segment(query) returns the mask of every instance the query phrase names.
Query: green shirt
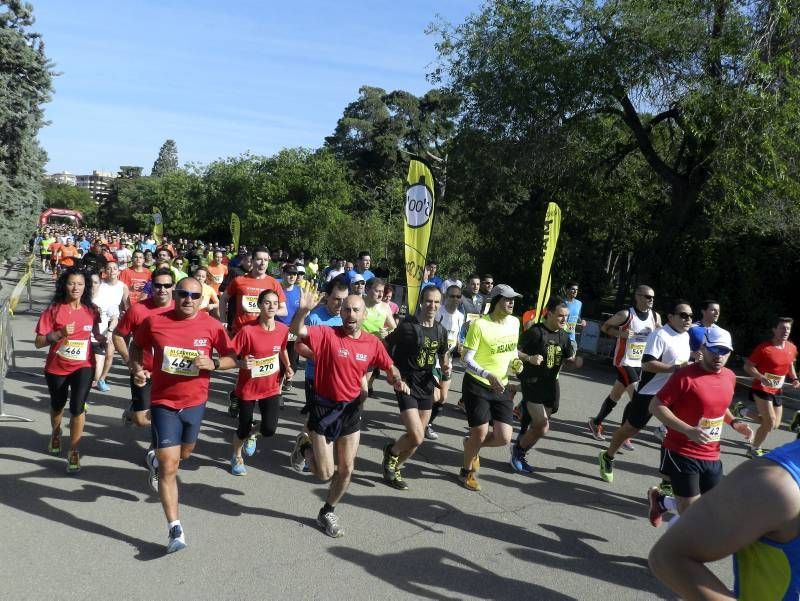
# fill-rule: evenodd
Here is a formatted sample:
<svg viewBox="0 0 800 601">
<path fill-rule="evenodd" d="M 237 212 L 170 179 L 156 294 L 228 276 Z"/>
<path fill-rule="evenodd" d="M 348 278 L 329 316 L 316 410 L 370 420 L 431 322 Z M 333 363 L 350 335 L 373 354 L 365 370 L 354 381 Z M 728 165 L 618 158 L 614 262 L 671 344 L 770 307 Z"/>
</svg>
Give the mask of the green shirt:
<svg viewBox="0 0 800 601">
<path fill-rule="evenodd" d="M 517 348 L 520 327 L 518 318 L 511 316 L 507 316 L 500 322 L 494 321 L 490 315 L 485 315 L 471 322 L 464 344 L 464 348 L 475 351 L 474 361 L 484 369 L 495 376 L 504 386 L 508 380 L 508 368 L 511 361 L 517 357 Z M 490 384 L 487 379 L 471 373 L 470 375 L 486 385 Z"/>
</svg>

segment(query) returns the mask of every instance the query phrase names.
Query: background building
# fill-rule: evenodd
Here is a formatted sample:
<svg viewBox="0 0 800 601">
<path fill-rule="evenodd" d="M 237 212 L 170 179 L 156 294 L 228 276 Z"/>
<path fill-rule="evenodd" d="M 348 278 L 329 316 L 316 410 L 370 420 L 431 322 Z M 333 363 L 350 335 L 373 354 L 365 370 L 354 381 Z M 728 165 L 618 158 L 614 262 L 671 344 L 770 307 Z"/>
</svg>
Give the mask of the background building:
<svg viewBox="0 0 800 601">
<path fill-rule="evenodd" d="M 77 186 L 77 177 L 73 174 L 67 171 L 62 171 L 62 172 L 49 175 L 45 178 L 53 183 L 73 186 Z"/>
<path fill-rule="evenodd" d="M 101 204 L 108 199 L 111 191 L 111 182 L 115 179 L 116 173 L 99 171 L 95 170 L 91 175 L 77 175 L 76 182 L 77 187 L 84 188 L 90 192 L 94 201 Z"/>
</svg>

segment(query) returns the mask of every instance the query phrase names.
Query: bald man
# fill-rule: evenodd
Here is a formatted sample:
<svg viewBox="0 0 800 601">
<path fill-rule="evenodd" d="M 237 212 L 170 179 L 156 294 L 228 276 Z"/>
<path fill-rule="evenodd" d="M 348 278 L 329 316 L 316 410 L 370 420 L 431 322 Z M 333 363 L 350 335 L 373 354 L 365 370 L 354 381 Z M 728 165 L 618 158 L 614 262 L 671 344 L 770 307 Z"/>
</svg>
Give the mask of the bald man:
<svg viewBox="0 0 800 601">
<path fill-rule="evenodd" d="M 342 326 L 305 326 L 305 317 L 319 302 L 318 292 L 305 289 L 301 294 L 300 304 L 289 329 L 313 352 L 315 363 L 314 397 L 309 406 L 308 434 L 301 432 L 297 438 L 291 461 L 292 467 L 302 466 L 305 460 L 314 474 L 322 480 L 331 482 L 327 498 L 317 517 L 317 523 L 329 537 L 341 537 L 343 530 L 335 513 L 335 506 L 345 494 L 351 479 L 360 438 L 362 378 L 373 364 L 386 372 L 388 382 L 397 390 L 409 394 L 409 387 L 404 383 L 381 341 L 375 336 L 361 330 L 365 315 L 365 302 L 359 295 L 350 295 L 344 300 L 341 310 Z"/>
</svg>

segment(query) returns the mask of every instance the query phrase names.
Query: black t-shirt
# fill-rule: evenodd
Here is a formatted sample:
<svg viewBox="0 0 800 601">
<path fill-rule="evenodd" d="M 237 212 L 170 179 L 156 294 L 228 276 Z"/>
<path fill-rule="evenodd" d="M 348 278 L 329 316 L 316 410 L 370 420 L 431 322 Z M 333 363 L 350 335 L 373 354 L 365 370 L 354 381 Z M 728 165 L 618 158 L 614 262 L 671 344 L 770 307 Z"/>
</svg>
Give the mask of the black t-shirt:
<svg viewBox="0 0 800 601">
<path fill-rule="evenodd" d="M 395 365 L 410 388 L 412 396 L 426 396 L 432 394 L 435 386 L 435 382 L 432 372 L 436 364 L 436 358 L 438 354 L 441 363 L 448 349 L 447 332 L 441 324 L 435 323 L 431 326 L 422 326 L 415 317 L 410 317 L 402 322 L 388 337 L 387 341 L 391 355 Z"/>
<path fill-rule="evenodd" d="M 532 384 L 540 380 L 555 381 L 558 377 L 562 364 L 573 356 L 574 350 L 567 332 L 560 329 L 555 332 L 551 331 L 542 323 L 537 323 L 523 333 L 519 346 L 521 351 L 527 355 L 541 355 L 545 358 L 539 366 L 526 362 L 520 378 L 523 385 L 527 383 Z"/>
<path fill-rule="evenodd" d="M 90 251 L 85 254 L 81 260 L 81 267 L 94 273 L 99 274 L 106 268 L 108 261 L 102 254 L 96 254 Z"/>
</svg>

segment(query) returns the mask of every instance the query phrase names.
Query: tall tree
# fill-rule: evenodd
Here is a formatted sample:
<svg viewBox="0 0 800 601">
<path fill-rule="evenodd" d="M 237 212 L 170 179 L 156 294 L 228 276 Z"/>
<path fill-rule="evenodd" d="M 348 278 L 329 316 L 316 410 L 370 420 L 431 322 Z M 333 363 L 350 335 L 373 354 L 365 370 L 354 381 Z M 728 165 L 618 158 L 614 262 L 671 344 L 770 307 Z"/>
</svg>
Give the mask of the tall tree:
<svg viewBox="0 0 800 601">
<path fill-rule="evenodd" d="M 158 156 L 153 165 L 151 176 L 157 177 L 161 177 L 178 170 L 178 154 L 176 142 L 171 139 L 167 139 L 160 148 Z"/>
<path fill-rule="evenodd" d="M 119 169 L 117 175 L 118 178 L 127 179 L 132 179 L 137 178 L 142 176 L 143 168 L 144 167 L 123 165 Z"/>
<path fill-rule="evenodd" d="M 34 23 L 31 5 L 17 1 L 1 1 L 0 6 L 0 258 L 14 256 L 36 223 L 36 218 L 42 207 L 43 198 L 41 184 L 46 156 L 38 144 L 36 136 L 43 123 L 42 105 L 50 98 L 52 72 L 44 51 L 44 44 L 39 35 L 28 30 Z"/>
</svg>

